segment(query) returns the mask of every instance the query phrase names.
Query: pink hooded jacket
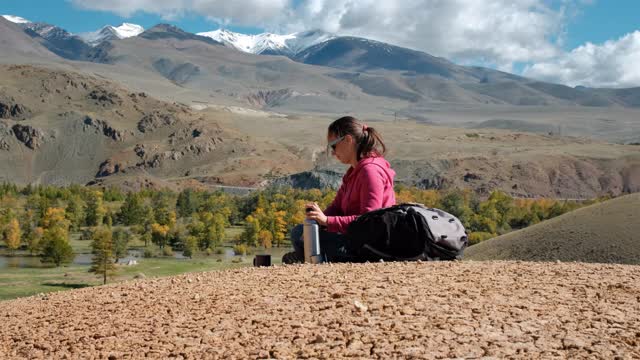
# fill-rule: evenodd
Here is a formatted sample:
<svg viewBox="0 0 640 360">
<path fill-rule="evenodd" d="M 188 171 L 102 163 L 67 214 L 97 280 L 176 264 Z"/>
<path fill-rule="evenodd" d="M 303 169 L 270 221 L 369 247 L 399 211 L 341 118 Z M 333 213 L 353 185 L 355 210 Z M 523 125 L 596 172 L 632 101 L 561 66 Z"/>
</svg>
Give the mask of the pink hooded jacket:
<svg viewBox="0 0 640 360">
<path fill-rule="evenodd" d="M 370 211 L 395 205 L 394 181 L 395 171 L 391 169 L 389 163 L 382 156 L 362 158 L 355 168 L 351 166 L 343 178 L 342 184 L 338 191 L 334 200 L 324 213 L 327 217 L 327 232 L 345 233 L 350 223 L 355 220 L 358 216 Z"/>
</svg>

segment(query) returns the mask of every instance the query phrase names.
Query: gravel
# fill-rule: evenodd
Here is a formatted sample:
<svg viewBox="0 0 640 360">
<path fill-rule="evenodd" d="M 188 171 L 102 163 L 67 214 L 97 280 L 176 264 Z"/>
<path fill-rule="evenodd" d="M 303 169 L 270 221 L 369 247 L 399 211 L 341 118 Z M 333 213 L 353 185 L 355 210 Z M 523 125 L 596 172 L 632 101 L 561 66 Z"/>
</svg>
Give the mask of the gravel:
<svg viewBox="0 0 640 360">
<path fill-rule="evenodd" d="M 91 359 L 173 358 L 182 359 L 221 358 L 429 358 L 640 358 L 640 267 L 633 265 L 539 262 L 466 262 L 291 265 L 188 274 L 169 278 L 141 279 L 125 283 L 34 296 L 0 303 L 0 358 L 76 358 Z"/>
</svg>

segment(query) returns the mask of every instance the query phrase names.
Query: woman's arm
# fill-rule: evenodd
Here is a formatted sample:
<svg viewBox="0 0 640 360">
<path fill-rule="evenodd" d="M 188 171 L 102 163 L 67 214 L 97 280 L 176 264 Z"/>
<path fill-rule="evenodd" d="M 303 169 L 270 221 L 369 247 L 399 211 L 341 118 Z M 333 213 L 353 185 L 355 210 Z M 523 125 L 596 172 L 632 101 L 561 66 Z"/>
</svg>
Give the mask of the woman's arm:
<svg viewBox="0 0 640 360">
<path fill-rule="evenodd" d="M 341 215 L 341 211 L 340 206 L 342 200 L 343 194 L 343 190 L 344 186 L 342 184 L 332 202 L 323 212 L 326 216 L 332 216 Z"/>
</svg>

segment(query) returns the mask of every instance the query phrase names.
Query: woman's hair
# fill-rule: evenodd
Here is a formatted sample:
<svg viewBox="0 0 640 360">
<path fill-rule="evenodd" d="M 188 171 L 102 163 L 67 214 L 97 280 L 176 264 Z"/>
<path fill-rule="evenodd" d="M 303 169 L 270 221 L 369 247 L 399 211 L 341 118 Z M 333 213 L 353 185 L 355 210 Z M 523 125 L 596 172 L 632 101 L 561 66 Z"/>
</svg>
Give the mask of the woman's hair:
<svg viewBox="0 0 640 360">
<path fill-rule="evenodd" d="M 328 133 L 336 135 L 338 137 L 350 135 L 354 138 L 357 144 L 357 160 L 368 157 L 374 154 L 382 156 L 386 151 L 386 147 L 383 141 L 380 133 L 373 128 L 369 127 L 353 117 L 349 116 L 345 116 L 333 121 L 328 128 Z"/>
</svg>

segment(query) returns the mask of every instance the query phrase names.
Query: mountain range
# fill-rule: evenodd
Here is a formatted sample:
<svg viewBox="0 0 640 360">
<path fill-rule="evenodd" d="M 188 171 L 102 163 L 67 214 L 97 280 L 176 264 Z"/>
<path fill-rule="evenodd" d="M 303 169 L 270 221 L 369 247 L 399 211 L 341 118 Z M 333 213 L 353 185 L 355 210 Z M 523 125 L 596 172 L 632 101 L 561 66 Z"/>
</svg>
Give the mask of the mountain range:
<svg viewBox="0 0 640 360">
<path fill-rule="evenodd" d="M 18 24 L 30 35 L 52 52 L 65 59 L 115 63 L 123 60 L 114 60 L 113 51 L 119 41 L 126 39 L 131 40 L 139 37 L 151 40 L 160 38 L 181 40 L 190 39 L 221 46 L 249 55 L 282 55 L 296 62 L 349 71 L 345 72 L 325 71 L 326 75 L 357 88 L 367 95 L 387 98 L 392 102 L 401 101 L 400 110 L 394 110 L 412 118 L 416 113 L 410 109 L 434 103 L 493 104 L 524 106 L 546 106 L 563 105 L 640 107 L 640 89 L 604 89 L 574 88 L 558 84 L 545 83 L 487 68 L 460 66 L 445 59 L 432 56 L 426 53 L 363 38 L 340 36 L 319 31 L 310 31 L 284 35 L 271 34 L 245 35 L 222 30 L 192 34 L 170 25 L 162 24 L 146 30 L 137 25 L 125 23 L 118 27 L 106 26 L 95 32 L 75 35 L 53 25 L 33 22 L 14 16 L 4 17 Z M 155 59 L 151 65 L 161 74 L 172 80 L 174 70 L 181 74 L 188 70 L 189 76 L 178 76 L 180 85 L 190 87 L 186 82 L 198 80 L 194 69 L 206 67 L 200 61 L 208 62 L 204 55 L 197 61 L 175 61 L 167 59 Z M 325 93 L 344 99 L 348 94 L 342 90 L 325 89 Z M 293 92 L 301 92 L 292 84 L 285 84 Z M 277 106 L 286 106 L 286 101 L 277 101 Z M 268 101 L 264 105 L 271 107 L 275 103 Z M 187 68 L 174 69 L 188 63 Z M 340 111 L 352 106 L 340 106 Z M 134 49 L 139 52 L 145 49 Z"/>
<path fill-rule="evenodd" d="M 169 24 L 159 24 L 143 31 L 135 26 L 104 27 L 90 34 L 75 35 L 53 25 L 0 17 L 0 156 L 1 180 L 17 182 L 131 184 L 142 186 L 164 182 L 194 182 L 201 184 L 258 185 L 268 181 L 302 184 L 317 177 L 320 186 L 339 183 L 341 171 L 322 159 L 326 121 L 350 113 L 381 129 L 394 151 L 389 157 L 398 174 L 398 182 L 428 188 L 471 187 L 483 193 L 498 188 L 519 196 L 588 197 L 634 191 L 640 187 L 640 149 L 636 146 L 603 144 L 601 140 L 621 144 L 640 143 L 640 89 L 595 89 L 546 83 L 487 68 L 464 66 L 421 52 L 363 38 L 338 36 L 320 32 L 244 37 L 221 31 L 216 34 L 191 33 Z M 440 130 L 423 124 L 444 125 Z M 540 134 L 523 137 L 522 132 Z M 598 139 L 570 138 L 565 135 Z"/>
</svg>

